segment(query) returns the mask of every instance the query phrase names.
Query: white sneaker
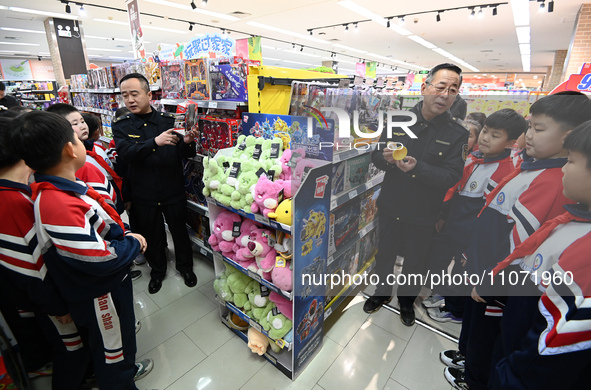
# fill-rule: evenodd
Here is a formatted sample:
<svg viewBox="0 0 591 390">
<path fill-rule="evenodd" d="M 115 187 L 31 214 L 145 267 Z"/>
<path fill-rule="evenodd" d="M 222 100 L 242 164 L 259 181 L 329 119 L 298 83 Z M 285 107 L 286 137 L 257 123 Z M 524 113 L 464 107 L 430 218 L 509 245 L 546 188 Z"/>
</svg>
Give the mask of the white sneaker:
<svg viewBox="0 0 591 390">
<path fill-rule="evenodd" d="M 440 353 L 440 361 L 449 367 L 460 369 L 465 369 L 465 357 L 457 350 L 453 350 L 445 350 Z"/>
<path fill-rule="evenodd" d="M 440 307 L 428 308 L 427 312 L 430 318 L 438 322 L 450 322 L 460 324 L 462 323 L 462 319 L 454 316 L 451 312 L 446 310 L 441 306 Z"/>
<path fill-rule="evenodd" d="M 135 332 L 136 334 L 140 331 L 141 327 L 141 323 L 140 321 L 136 319 L 135 326 Z"/>
<path fill-rule="evenodd" d="M 136 366 L 138 369 L 134 377 L 134 381 L 137 381 L 143 378 L 150 373 L 154 366 L 154 363 L 152 359 L 145 359 L 140 362 L 136 362 Z"/>
<path fill-rule="evenodd" d="M 421 302 L 422 304 L 425 308 L 431 308 L 438 307 L 442 306 L 445 302 L 445 298 L 439 295 L 440 294 L 435 294 L 430 296 Z"/>
</svg>

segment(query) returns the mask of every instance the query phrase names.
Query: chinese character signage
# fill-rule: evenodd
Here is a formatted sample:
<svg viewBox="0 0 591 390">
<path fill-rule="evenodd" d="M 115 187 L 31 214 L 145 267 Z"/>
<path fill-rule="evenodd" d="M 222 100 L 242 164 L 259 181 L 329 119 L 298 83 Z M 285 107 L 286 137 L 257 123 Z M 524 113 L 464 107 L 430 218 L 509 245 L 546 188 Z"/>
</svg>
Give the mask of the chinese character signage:
<svg viewBox="0 0 591 390">
<path fill-rule="evenodd" d="M 205 34 L 207 35 L 195 37 L 187 43 L 183 52 L 185 59 L 190 59 L 197 58 L 203 55 L 207 55 L 209 53 L 215 53 L 227 57 L 231 56 L 235 45 L 235 40 L 225 35 L 213 34 Z"/>
</svg>

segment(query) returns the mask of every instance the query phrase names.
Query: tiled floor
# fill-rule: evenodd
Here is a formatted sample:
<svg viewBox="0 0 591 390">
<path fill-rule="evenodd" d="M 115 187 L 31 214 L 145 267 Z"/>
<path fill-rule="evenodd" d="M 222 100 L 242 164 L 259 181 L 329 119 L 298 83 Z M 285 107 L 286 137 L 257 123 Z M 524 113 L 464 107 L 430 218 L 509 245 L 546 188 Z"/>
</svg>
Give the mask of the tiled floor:
<svg viewBox="0 0 591 390">
<path fill-rule="evenodd" d="M 212 262 L 196 255 L 194 268 L 200 280 L 196 288 L 187 288 L 171 262 L 161 291 L 154 295 L 148 294 L 149 268 L 145 265 L 138 267 L 145 274 L 134 283 L 136 315 L 143 325 L 137 336 L 138 346 L 137 359 L 152 358 L 155 363 L 154 371 L 136 384 L 142 390 L 238 389 L 249 390 L 281 389 L 330 390 L 336 389 L 425 390 L 450 389 L 442 374 L 444 367 L 439 361 L 438 355 L 441 350 L 455 347 L 453 342 L 418 325 L 408 328 L 402 325 L 397 315 L 383 308 L 370 316 L 362 311 L 364 300 L 360 294 L 344 305 L 333 315 L 341 317 L 326 330 L 322 349 L 300 376 L 293 383 L 263 358 L 250 352 L 246 345 L 220 322 L 218 306 L 214 298 L 213 281 L 215 276 Z M 51 390 L 49 377 L 33 381 L 35 390 Z M 443 324 L 446 332 L 457 335 L 460 329 L 458 325 Z M 417 308 L 417 318 L 430 322 L 423 308 Z"/>
</svg>

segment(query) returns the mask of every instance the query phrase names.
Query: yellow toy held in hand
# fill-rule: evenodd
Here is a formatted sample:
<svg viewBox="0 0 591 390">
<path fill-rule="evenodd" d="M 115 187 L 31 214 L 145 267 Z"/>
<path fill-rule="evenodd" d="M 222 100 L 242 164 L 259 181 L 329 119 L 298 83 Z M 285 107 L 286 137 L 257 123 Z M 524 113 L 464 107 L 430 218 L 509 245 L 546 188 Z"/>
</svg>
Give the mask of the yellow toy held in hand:
<svg viewBox="0 0 591 390">
<path fill-rule="evenodd" d="M 394 160 L 404 160 L 407 155 L 407 148 L 402 144 L 398 142 L 391 142 L 389 143 L 388 144 L 388 148 L 392 150 L 393 150 L 392 157 L 393 155 Z"/>
</svg>

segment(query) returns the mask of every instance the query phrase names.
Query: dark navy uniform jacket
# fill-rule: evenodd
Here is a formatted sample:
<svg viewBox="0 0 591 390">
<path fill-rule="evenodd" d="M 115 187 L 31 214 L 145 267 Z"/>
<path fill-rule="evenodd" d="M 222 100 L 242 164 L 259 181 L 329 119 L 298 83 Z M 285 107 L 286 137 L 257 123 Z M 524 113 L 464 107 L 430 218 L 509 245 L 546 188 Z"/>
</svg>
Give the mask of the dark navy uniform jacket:
<svg viewBox="0 0 591 390">
<path fill-rule="evenodd" d="M 175 145 L 158 146 L 154 139 L 164 131 L 174 127 L 175 118 L 173 114 L 161 112 L 152 109 L 152 115 L 147 122 L 132 113 L 114 120 L 112 127 L 118 156 L 122 158 L 129 166 L 129 180 L 132 202 L 149 205 L 171 204 L 185 199 L 182 159 L 195 156 L 195 143 L 185 144 L 182 139 Z"/>
<path fill-rule="evenodd" d="M 376 167 L 385 171 L 382 189 L 377 202 L 381 217 L 423 225 L 435 223 L 441 209 L 446 192 L 460 180 L 463 170 L 469 132 L 458 119 L 453 118 L 449 110 L 429 121 L 424 119 L 421 112 L 423 101 L 410 110 L 417 115 L 417 122 L 408 128 L 419 138 L 413 139 L 401 128 L 392 128 L 392 138 L 388 140 L 386 128 L 382 133 L 378 147 L 372 154 L 372 160 Z M 417 164 L 415 168 L 405 173 L 392 164 L 387 163 L 382 154 L 386 144 L 391 141 L 402 143 L 408 150 L 408 155 L 416 158 Z M 410 120 L 407 116 L 393 118 L 400 122 Z"/>
</svg>

